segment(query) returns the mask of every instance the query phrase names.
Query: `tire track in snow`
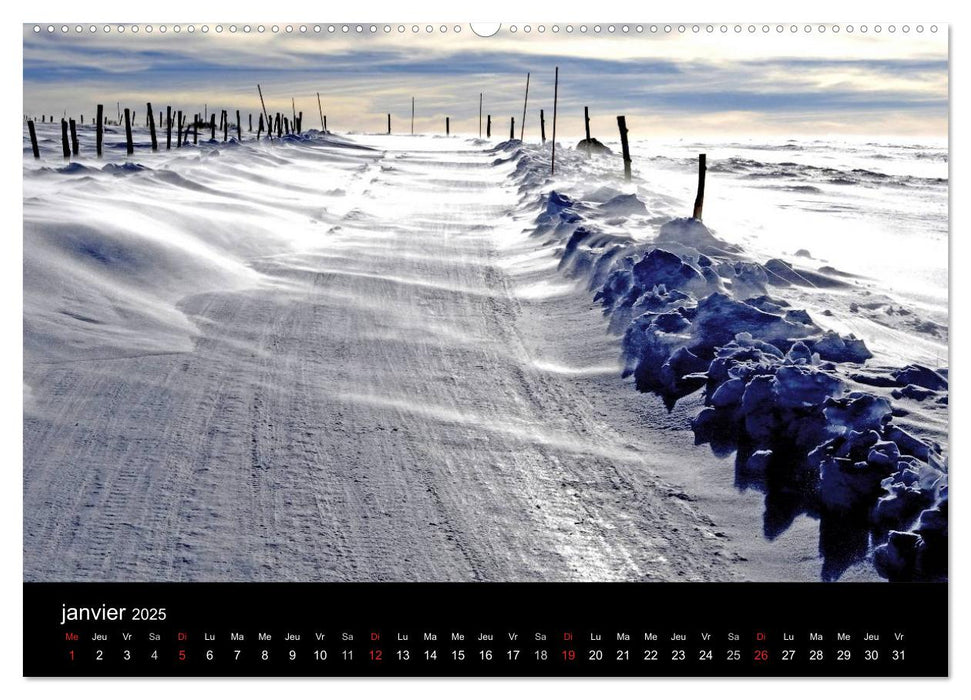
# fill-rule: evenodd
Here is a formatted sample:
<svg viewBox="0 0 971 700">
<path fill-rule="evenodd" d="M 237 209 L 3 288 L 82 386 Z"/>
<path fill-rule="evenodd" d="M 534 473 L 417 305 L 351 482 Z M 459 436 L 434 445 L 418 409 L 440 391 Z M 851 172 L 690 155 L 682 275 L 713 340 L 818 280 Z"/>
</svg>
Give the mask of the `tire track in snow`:
<svg viewBox="0 0 971 700">
<path fill-rule="evenodd" d="M 623 442 L 568 379 L 538 369 L 531 348 L 544 321 L 536 306 L 516 299 L 514 281 L 504 268 L 495 230 L 516 198 L 490 153 L 422 139 L 399 139 L 352 174 L 350 188 L 365 186 L 336 229 L 300 249 L 277 251 L 252 263 L 271 283 L 258 289 L 195 295 L 179 303 L 200 332 L 192 352 L 24 369 L 35 407 L 25 423 L 25 573 L 29 579 L 317 580 L 431 580 L 730 579 L 718 545 L 697 534 L 705 521 L 650 473 L 648 454 Z M 617 392 L 629 400 L 628 389 L 617 381 Z"/>
</svg>

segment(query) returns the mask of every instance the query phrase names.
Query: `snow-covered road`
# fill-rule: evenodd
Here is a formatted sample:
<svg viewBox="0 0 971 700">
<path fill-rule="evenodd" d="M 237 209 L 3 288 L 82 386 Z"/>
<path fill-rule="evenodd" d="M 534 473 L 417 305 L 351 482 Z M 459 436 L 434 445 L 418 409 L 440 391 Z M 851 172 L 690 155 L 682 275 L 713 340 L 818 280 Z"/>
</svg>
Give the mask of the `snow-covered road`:
<svg viewBox="0 0 971 700">
<path fill-rule="evenodd" d="M 122 333 L 134 282 L 110 267 L 142 244 L 131 230 L 81 265 L 93 291 L 91 309 L 66 313 L 56 290 L 45 296 L 25 281 L 24 567 L 26 580 L 730 580 L 738 576 L 736 551 L 693 496 L 662 473 L 676 461 L 713 462 L 703 449 L 686 455 L 691 435 L 676 431 L 658 404 L 651 409 L 618 378 L 618 349 L 585 292 L 560 283 L 551 251 L 532 241 L 509 215 L 517 200 L 507 166 L 493 166 L 496 154 L 463 139 L 359 137 L 376 150 L 281 145 L 280 163 L 246 171 L 253 194 L 237 197 L 245 154 L 226 153 L 205 168 L 204 191 L 171 182 L 139 195 L 135 175 L 120 176 L 100 208 L 85 210 L 67 174 L 51 185 L 25 183 L 25 236 L 47 241 L 24 246 L 26 281 L 56 245 L 53 222 L 81 218 L 92 231 L 119 220 L 119 210 L 177 227 L 207 249 L 199 264 L 204 271 L 212 248 L 234 251 L 208 281 L 158 262 L 167 279 L 146 285 L 148 295 L 173 309 L 133 320 L 140 332 Z M 614 399 L 658 413 L 634 429 L 608 413 Z M 189 179 L 202 165 L 178 169 L 177 156 L 158 155 Z M 150 246 L 133 277 L 155 270 Z M 162 232 L 150 245 L 168 247 L 175 238 Z"/>
</svg>

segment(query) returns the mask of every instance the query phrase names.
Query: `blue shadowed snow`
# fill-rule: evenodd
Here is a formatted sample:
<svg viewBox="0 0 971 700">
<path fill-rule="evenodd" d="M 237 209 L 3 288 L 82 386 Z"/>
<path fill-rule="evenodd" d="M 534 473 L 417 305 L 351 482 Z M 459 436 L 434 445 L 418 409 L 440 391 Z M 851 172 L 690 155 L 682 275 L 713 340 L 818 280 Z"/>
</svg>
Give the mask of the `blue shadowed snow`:
<svg viewBox="0 0 971 700">
<path fill-rule="evenodd" d="M 786 530 L 800 512 L 819 518 L 824 580 L 838 579 L 849 565 L 870 554 L 879 574 L 892 580 L 939 580 L 947 577 L 947 469 L 941 446 L 915 437 L 894 423 L 895 408 L 889 399 L 859 389 L 860 385 L 893 389 L 893 397 L 947 402 L 947 371 L 912 365 L 902 368 L 865 368 L 872 355 L 863 339 L 822 329 L 805 310 L 793 308 L 780 294 L 791 288 L 850 289 L 852 276 L 824 267 L 815 272 L 776 258 L 761 263 L 746 259 L 741 248 L 721 240 L 699 220 L 678 218 L 662 224 L 650 240 L 601 231 L 597 222 L 609 220 L 613 227 L 627 215 L 629 226 L 642 226 L 649 209 L 635 195 L 602 188 L 582 200 L 548 189 L 548 155 L 509 141 L 496 149 L 512 150 L 524 205 L 538 207 L 533 234 L 559 242 L 560 268 L 565 274 L 586 279 L 612 330 L 621 335 L 626 376 L 633 376 L 637 390 L 658 395 L 670 409 L 683 396 L 704 390 L 704 405 L 691 423 L 697 444 L 708 444 L 717 456 L 735 455 L 736 483 L 743 488 L 753 486 L 766 492 L 765 535 L 771 540 Z M 760 169 L 761 163 L 715 163 L 709 168 Z M 558 151 L 556 156 L 581 169 L 586 161 Z M 855 183 L 876 174 L 854 171 Z"/>
</svg>

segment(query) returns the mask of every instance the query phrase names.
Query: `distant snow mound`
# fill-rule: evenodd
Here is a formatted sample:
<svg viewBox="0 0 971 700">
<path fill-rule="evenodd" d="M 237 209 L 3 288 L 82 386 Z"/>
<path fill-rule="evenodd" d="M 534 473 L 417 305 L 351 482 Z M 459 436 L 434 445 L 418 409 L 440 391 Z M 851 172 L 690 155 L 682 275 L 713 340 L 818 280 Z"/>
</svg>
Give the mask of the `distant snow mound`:
<svg viewBox="0 0 971 700">
<path fill-rule="evenodd" d="M 619 194 L 600 204 L 600 209 L 605 212 L 615 215 L 642 215 L 647 214 L 647 209 L 644 203 L 634 194 Z"/>
<path fill-rule="evenodd" d="M 738 247 L 716 238 L 704 224 L 697 219 L 684 217 L 674 219 L 662 225 L 655 241 L 658 245 L 674 244 L 692 248 L 706 255 L 715 255 L 741 252 Z"/>
<path fill-rule="evenodd" d="M 613 152 L 609 148 L 595 138 L 591 138 L 589 139 L 584 139 L 578 142 L 576 147 L 578 151 L 583 151 L 589 154 L 610 154 Z"/>
</svg>

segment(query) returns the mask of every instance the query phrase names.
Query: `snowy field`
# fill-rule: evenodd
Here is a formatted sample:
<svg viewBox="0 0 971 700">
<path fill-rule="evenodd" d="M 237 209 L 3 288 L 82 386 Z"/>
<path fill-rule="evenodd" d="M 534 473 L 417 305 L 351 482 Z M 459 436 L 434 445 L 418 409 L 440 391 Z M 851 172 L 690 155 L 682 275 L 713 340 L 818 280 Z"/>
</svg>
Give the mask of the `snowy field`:
<svg viewBox="0 0 971 700">
<path fill-rule="evenodd" d="M 430 136 L 308 135 L 271 142 L 207 143 L 152 154 L 142 129 L 135 157 L 125 158 L 123 129 L 107 133 L 105 158 L 94 160 L 93 127 L 80 129 L 82 156 L 68 165 L 59 156 L 59 127 L 37 124 L 44 158 L 24 156 L 24 580 L 448 581 L 936 579 L 947 575 L 947 145 L 633 143 L 635 181 L 624 183 L 619 156 L 586 155 L 560 143 L 556 177 L 549 176 L 549 147 Z M 692 210 L 697 152 L 709 153 L 705 225 L 680 219 Z"/>
</svg>

